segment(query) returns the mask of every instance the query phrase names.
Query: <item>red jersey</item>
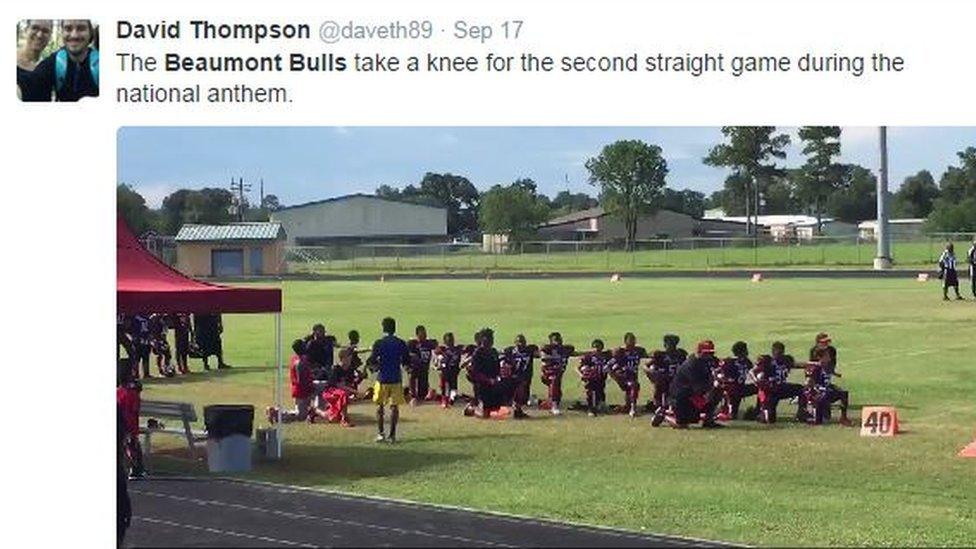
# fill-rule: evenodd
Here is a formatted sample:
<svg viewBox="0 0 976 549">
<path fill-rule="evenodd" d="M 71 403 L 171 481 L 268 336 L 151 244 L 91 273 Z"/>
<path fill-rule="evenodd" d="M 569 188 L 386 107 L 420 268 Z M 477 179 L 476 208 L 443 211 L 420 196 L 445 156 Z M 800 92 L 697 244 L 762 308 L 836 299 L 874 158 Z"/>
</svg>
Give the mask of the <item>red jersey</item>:
<svg viewBox="0 0 976 549">
<path fill-rule="evenodd" d="M 614 351 L 613 358 L 610 364 L 611 371 L 618 376 L 632 377 L 637 375 L 639 371 L 640 361 L 648 357 L 647 351 L 644 347 L 636 346 L 632 348 L 620 347 Z"/>
<path fill-rule="evenodd" d="M 604 381 L 607 376 L 607 365 L 612 354 L 608 351 L 590 351 L 582 356 L 580 362 L 578 369 L 583 380 L 588 381 Z"/>
<path fill-rule="evenodd" d="M 300 399 L 309 398 L 314 395 L 313 373 L 309 364 L 301 356 L 295 355 L 290 360 L 289 372 L 291 385 L 291 393 L 293 398 Z"/>
<path fill-rule="evenodd" d="M 576 349 L 571 345 L 561 345 L 547 344 L 541 349 L 542 355 L 542 371 L 548 375 L 555 374 L 564 372 L 568 364 L 570 358 Z"/>
<path fill-rule="evenodd" d="M 130 436 L 138 436 L 139 424 L 139 416 L 141 404 L 141 396 L 139 390 L 130 385 L 124 385 L 117 388 L 117 404 L 122 411 L 126 432 Z"/>
</svg>

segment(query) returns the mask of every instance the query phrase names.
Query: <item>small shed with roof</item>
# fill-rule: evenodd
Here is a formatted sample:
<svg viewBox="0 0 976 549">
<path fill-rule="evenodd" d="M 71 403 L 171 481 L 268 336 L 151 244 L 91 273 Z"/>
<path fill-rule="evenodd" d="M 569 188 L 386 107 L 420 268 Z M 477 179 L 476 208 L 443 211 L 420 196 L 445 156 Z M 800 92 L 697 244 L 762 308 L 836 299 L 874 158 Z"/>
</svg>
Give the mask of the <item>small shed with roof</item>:
<svg viewBox="0 0 976 549">
<path fill-rule="evenodd" d="M 200 277 L 272 276 L 284 273 L 284 252 L 286 233 L 279 222 L 252 222 L 220 225 L 190 224 L 183 225 L 176 236 L 176 269 L 189 276 Z"/>
</svg>

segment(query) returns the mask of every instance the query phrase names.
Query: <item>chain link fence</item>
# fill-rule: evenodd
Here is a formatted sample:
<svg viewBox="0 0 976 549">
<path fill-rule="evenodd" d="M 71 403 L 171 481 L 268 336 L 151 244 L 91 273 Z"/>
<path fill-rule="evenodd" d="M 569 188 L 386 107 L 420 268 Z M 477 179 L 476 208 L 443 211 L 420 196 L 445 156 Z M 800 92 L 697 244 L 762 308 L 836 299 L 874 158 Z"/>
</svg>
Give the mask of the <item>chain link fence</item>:
<svg viewBox="0 0 976 549">
<path fill-rule="evenodd" d="M 285 256 L 288 273 L 407 272 L 480 272 L 503 271 L 545 272 L 604 271 L 608 272 L 659 269 L 705 269 L 766 267 L 778 268 L 798 267 L 855 268 L 872 266 L 876 251 L 876 241 L 855 236 L 774 239 L 766 237 L 648 239 L 636 241 L 632 250 L 627 250 L 623 241 L 529 241 L 507 245 L 499 254 L 485 251 L 480 244 L 460 243 L 425 244 L 382 244 L 288 247 Z M 941 233 L 892 239 L 892 252 L 897 267 L 934 268 L 946 242 L 957 243 L 957 257 L 963 258 L 975 233 Z"/>
</svg>

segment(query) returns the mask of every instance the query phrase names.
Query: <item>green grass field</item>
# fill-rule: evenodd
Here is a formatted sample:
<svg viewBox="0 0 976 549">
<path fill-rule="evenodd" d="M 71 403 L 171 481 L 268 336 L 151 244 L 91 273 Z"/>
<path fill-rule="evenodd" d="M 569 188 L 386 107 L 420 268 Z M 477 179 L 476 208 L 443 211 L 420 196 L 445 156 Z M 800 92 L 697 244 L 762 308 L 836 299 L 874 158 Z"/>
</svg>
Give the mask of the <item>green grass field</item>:
<svg viewBox="0 0 976 549">
<path fill-rule="evenodd" d="M 897 405 L 905 433 L 893 439 L 860 438 L 857 429 L 834 425 L 813 427 L 786 422 L 769 427 L 741 421 L 722 431 L 651 429 L 647 417 L 607 416 L 591 419 L 575 412 L 556 419 L 537 411 L 525 422 L 476 420 L 430 405 L 404 411 L 399 446 L 375 445 L 371 406 L 353 404 L 354 428 L 298 424 L 286 426 L 285 460 L 256 466 L 253 478 L 360 493 L 760 545 L 970 545 L 976 538 L 976 461 L 955 456 L 976 434 L 976 362 L 976 303 L 942 303 L 937 285 L 906 280 L 774 280 L 755 285 L 745 280 L 625 279 L 619 285 L 600 280 L 513 281 L 285 282 L 284 332 L 288 340 L 305 333 L 318 320 L 338 335 L 357 327 L 368 342 L 378 335 L 380 317 L 393 314 L 406 334 L 418 323 L 426 324 L 432 335 L 454 330 L 465 341 L 482 325 L 494 327 L 498 345 L 507 344 L 518 331 L 539 342 L 550 330 L 561 330 L 567 341 L 584 347 L 595 336 L 616 344 L 627 330 L 636 331 L 641 344 L 655 348 L 664 332 L 678 332 L 688 348 L 699 338 L 712 337 L 724 353 L 737 338 L 749 342 L 753 354 L 766 351 L 773 340 L 782 339 L 793 354 L 804 355 L 816 331 L 829 330 L 840 353 L 841 383 L 851 391 L 855 418 L 861 404 Z M 224 321 L 226 355 L 234 370 L 149 383 L 143 398 L 192 401 L 199 406 L 209 403 L 254 403 L 260 410 L 273 401 L 273 319 L 269 316 L 226 316 Z M 202 472 L 203 466 L 174 454 L 156 458 L 157 467 Z M 579 380 L 567 374 L 568 401 L 580 397 Z M 622 396 L 614 386 L 607 398 L 618 403 Z M 160 437 L 172 449 L 180 444 L 175 438 Z M 534 392 L 545 394 L 537 380 Z"/>
<path fill-rule="evenodd" d="M 640 243 L 634 253 L 606 249 L 600 244 L 580 243 L 578 250 L 573 243 L 553 244 L 547 253 L 542 243 L 526 247 L 524 253 L 500 254 L 486 254 L 474 249 L 450 251 L 430 248 L 392 247 L 386 248 L 306 249 L 301 253 L 291 254 L 286 270 L 291 273 L 354 273 L 423 272 L 427 273 L 501 271 L 516 272 L 627 272 L 654 270 L 761 268 L 871 268 L 875 254 L 875 246 L 873 242 L 766 244 L 754 248 L 750 241 L 730 242 L 705 242 L 706 246 L 684 242 L 681 249 L 665 248 L 663 243 Z M 933 239 L 929 241 L 893 242 L 893 251 L 897 268 L 933 270 L 942 248 L 941 241 Z"/>
</svg>

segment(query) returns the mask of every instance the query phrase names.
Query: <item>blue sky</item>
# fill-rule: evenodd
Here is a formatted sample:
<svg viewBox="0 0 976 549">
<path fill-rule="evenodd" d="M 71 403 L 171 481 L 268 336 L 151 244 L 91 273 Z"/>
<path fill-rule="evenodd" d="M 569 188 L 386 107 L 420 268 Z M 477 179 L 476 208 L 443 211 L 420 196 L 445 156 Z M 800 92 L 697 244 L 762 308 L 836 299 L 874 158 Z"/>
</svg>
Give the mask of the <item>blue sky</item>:
<svg viewBox="0 0 976 549">
<path fill-rule="evenodd" d="M 619 139 L 641 139 L 661 147 L 669 166 L 668 186 L 678 189 L 688 188 L 708 193 L 721 188 L 726 171 L 702 165 L 701 158 L 723 137 L 716 127 L 250 127 L 123 127 L 118 134 L 118 181 L 135 187 L 156 208 L 166 195 L 180 188 L 227 187 L 231 177 L 241 177 L 254 184 L 253 197 L 256 202 L 258 181 L 263 178 L 266 193 L 277 195 L 283 204 L 290 205 L 356 192 L 372 192 L 381 184 L 399 186 L 419 182 L 426 171 L 464 174 L 480 189 L 526 177 L 535 180 L 542 192 L 551 196 L 564 189 L 596 195 L 596 189 L 587 183 L 586 159 L 597 154 L 604 145 Z M 938 179 L 947 166 L 957 164 L 956 152 L 976 144 L 976 128 L 889 128 L 891 186 L 897 187 L 905 177 L 926 168 Z M 843 128 L 841 161 L 857 163 L 876 171 L 878 165 L 877 128 L 867 127 Z M 785 164 L 793 167 L 803 162 L 794 128 L 781 128 L 794 138 Z"/>
</svg>

